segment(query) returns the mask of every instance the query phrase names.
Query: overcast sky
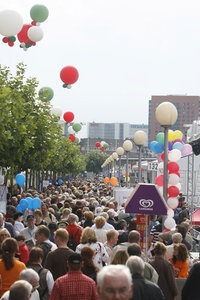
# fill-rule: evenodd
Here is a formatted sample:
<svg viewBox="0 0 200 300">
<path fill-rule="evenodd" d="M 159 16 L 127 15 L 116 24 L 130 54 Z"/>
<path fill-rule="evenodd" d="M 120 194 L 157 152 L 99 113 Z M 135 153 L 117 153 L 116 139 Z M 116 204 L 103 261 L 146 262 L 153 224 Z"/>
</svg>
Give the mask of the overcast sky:
<svg viewBox="0 0 200 300">
<path fill-rule="evenodd" d="M 148 103 L 152 95 L 183 94 L 194 95 L 200 95 L 200 0 L 136 0 L 46 0 L 41 1 L 23 0 L 0 0 L 0 10 L 9 9 L 18 11 L 22 16 L 25 23 L 31 23 L 29 11 L 34 4 L 44 4 L 49 10 L 49 18 L 40 26 L 44 31 L 44 37 L 35 47 L 31 47 L 26 52 L 21 49 L 18 42 L 12 48 L 0 41 L 0 64 L 10 66 L 14 72 L 16 64 L 23 61 L 27 66 L 26 77 L 36 77 L 40 83 L 38 87 L 49 86 L 54 90 L 54 97 L 51 101 L 53 107 L 60 107 L 64 112 L 71 111 L 75 114 L 75 122 L 107 122 L 148 123 Z M 63 88 L 59 70 L 68 65 L 74 66 L 78 69 L 80 77 L 70 90 Z"/>
</svg>

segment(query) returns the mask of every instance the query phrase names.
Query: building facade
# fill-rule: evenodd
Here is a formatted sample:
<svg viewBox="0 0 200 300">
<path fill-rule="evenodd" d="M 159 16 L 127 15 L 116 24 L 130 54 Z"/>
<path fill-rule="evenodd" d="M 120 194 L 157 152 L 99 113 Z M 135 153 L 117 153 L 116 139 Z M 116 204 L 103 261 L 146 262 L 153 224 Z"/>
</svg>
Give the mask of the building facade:
<svg viewBox="0 0 200 300">
<path fill-rule="evenodd" d="M 154 140 L 155 140 L 156 136 L 156 134 L 162 131 L 164 131 L 163 130 L 156 120 L 155 115 L 155 111 L 158 105 L 163 102 L 169 102 L 173 103 L 176 107 L 178 112 L 178 116 L 177 121 L 171 128 L 173 130 L 179 130 L 185 134 L 186 129 L 185 125 L 192 124 L 194 120 L 198 120 L 200 115 L 200 96 L 175 95 L 169 95 L 165 96 L 159 95 L 157 96 L 152 96 L 150 101 L 149 102 L 149 131 L 148 139 L 149 143 Z"/>
</svg>

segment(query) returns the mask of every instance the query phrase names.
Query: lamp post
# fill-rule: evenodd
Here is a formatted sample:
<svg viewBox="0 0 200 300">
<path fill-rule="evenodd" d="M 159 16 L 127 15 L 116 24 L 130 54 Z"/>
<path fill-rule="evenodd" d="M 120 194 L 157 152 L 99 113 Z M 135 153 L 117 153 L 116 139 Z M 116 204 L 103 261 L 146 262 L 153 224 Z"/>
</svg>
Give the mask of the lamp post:
<svg viewBox="0 0 200 300">
<path fill-rule="evenodd" d="M 144 145 L 147 140 L 147 136 L 145 132 L 140 130 L 139 130 L 135 132 L 133 139 L 134 143 L 138 146 L 139 150 L 138 165 L 138 183 L 140 183 L 142 179 L 141 166 L 141 149 Z"/>
<path fill-rule="evenodd" d="M 119 179 L 119 187 L 121 187 L 121 157 L 124 153 L 124 148 L 122 147 L 118 147 L 116 150 L 116 152 L 119 158 L 119 175 L 118 173 Z"/>
<path fill-rule="evenodd" d="M 133 146 L 132 142 L 129 140 L 125 140 L 123 144 L 123 148 L 126 153 L 126 187 L 128 187 L 128 155 L 131 150 L 132 150 Z"/>
<path fill-rule="evenodd" d="M 168 172 L 167 168 L 168 160 L 168 131 L 170 127 L 176 123 L 178 115 L 177 109 L 176 109 L 175 105 L 170 102 L 163 102 L 156 108 L 155 115 L 156 119 L 159 124 L 164 128 L 164 169 L 163 173 L 164 177 L 163 190 L 163 196 L 166 202 L 167 198 L 167 194 L 168 178 Z"/>
<path fill-rule="evenodd" d="M 118 156 L 117 152 L 113 152 L 111 156 L 112 156 L 113 160 L 113 172 L 115 178 L 115 160 L 119 159 L 118 158 Z"/>
</svg>

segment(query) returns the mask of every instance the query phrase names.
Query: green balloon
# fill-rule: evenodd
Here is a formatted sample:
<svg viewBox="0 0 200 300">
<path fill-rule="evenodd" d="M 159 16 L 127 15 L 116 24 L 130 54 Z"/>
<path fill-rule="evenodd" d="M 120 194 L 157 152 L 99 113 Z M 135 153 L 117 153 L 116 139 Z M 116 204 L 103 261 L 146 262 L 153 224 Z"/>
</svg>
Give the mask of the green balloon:
<svg viewBox="0 0 200 300">
<path fill-rule="evenodd" d="M 77 144 L 79 144 L 80 141 L 78 137 L 76 137 L 75 142 Z"/>
<path fill-rule="evenodd" d="M 11 42 L 15 42 L 16 40 L 15 36 L 12 36 L 9 38 Z"/>
<path fill-rule="evenodd" d="M 76 132 L 80 131 L 82 127 L 81 124 L 77 123 L 74 123 L 72 127 L 75 132 Z"/>
<path fill-rule="evenodd" d="M 164 133 L 163 132 L 159 132 L 156 136 L 156 141 L 159 142 L 164 143 Z"/>
<path fill-rule="evenodd" d="M 49 12 L 46 6 L 37 4 L 32 7 L 30 11 L 30 15 L 33 21 L 38 22 L 43 22 L 48 18 Z"/>
<path fill-rule="evenodd" d="M 109 148 L 109 145 L 106 143 L 105 142 L 103 146 L 105 150 L 106 149 Z"/>
<path fill-rule="evenodd" d="M 43 100 L 49 101 L 53 98 L 54 94 L 53 90 L 49 87 L 44 87 L 40 89 L 38 95 L 39 93 L 39 97 Z"/>
</svg>

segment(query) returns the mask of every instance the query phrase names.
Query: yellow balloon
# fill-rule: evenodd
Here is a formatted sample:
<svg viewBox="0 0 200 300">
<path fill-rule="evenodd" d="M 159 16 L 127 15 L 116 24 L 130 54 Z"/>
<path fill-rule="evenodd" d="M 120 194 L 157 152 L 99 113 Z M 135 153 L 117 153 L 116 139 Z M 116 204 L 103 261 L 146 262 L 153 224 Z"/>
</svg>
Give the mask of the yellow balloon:
<svg viewBox="0 0 200 300">
<path fill-rule="evenodd" d="M 175 139 L 182 139 L 183 135 L 181 131 L 179 130 L 175 130 L 174 133 Z"/>
<path fill-rule="evenodd" d="M 172 142 L 174 139 L 174 131 L 173 130 L 169 130 L 168 133 L 168 141 Z"/>
</svg>

